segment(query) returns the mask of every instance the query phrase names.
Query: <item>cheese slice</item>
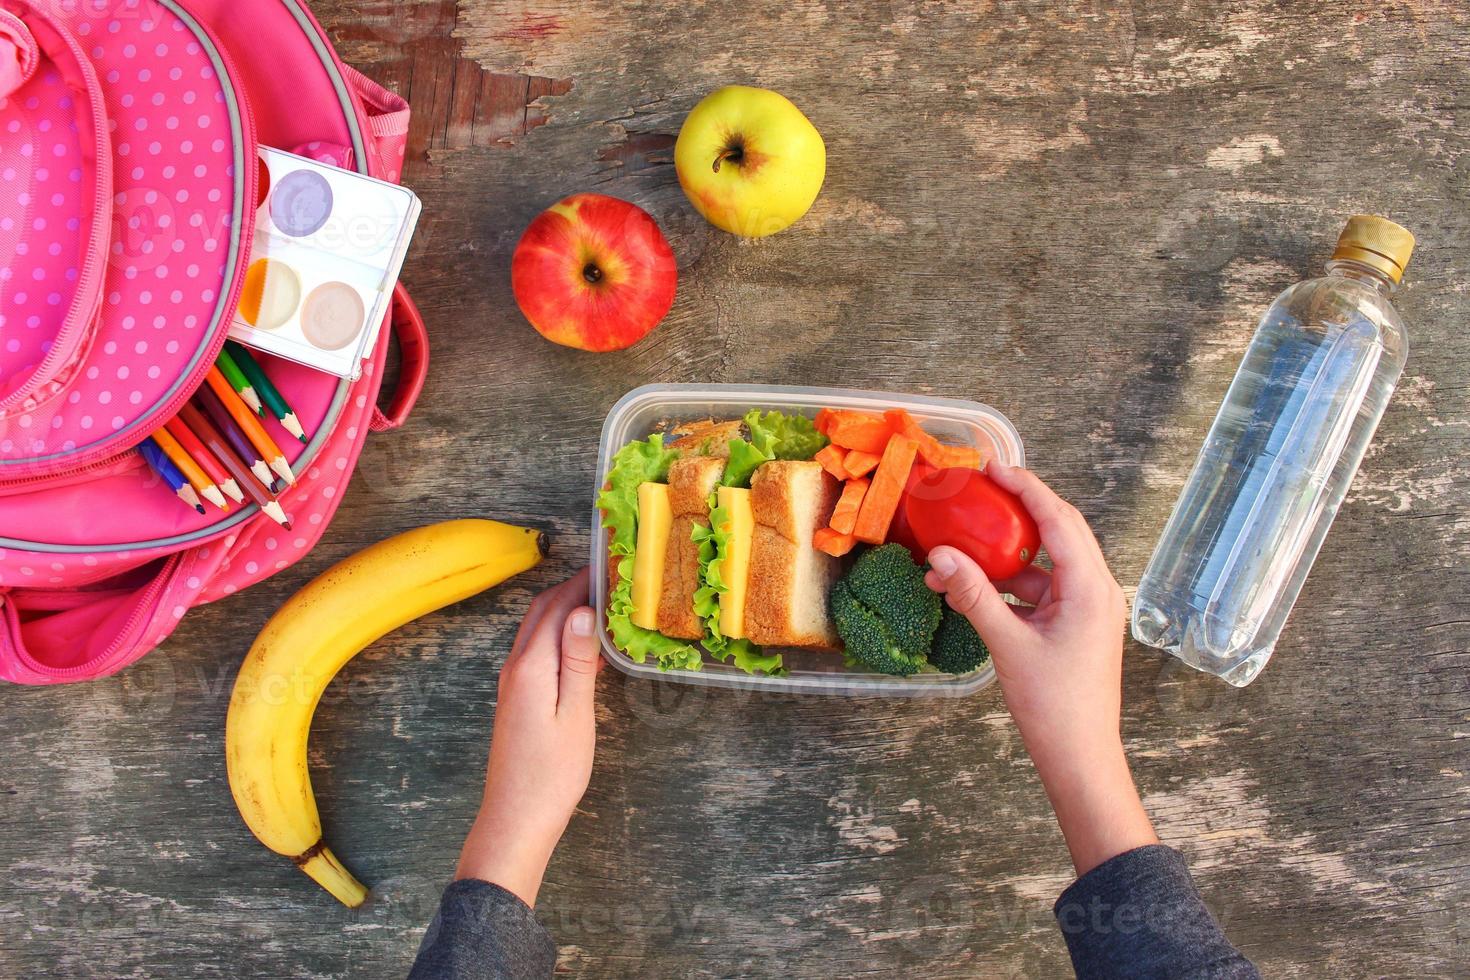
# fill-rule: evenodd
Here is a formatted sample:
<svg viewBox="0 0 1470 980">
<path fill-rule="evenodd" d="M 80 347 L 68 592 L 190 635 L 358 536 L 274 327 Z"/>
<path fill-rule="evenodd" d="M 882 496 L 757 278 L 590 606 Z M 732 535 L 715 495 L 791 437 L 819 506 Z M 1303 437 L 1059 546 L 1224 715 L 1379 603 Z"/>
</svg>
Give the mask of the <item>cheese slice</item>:
<svg viewBox="0 0 1470 980">
<path fill-rule="evenodd" d="M 632 591 L 633 610 L 630 617 L 633 624 L 646 629 L 657 630 L 658 612 L 672 518 L 668 485 L 646 482 L 638 486 L 639 509 L 636 550 L 634 556 Z"/>
<path fill-rule="evenodd" d="M 728 530 L 730 537 L 727 553 L 720 567 L 721 577 L 729 588 L 720 595 L 720 633 L 727 637 L 736 639 L 745 637 L 744 624 L 754 526 L 750 490 L 742 488 L 722 487 L 717 490 L 717 505 L 729 514 L 729 519 L 722 530 Z"/>
</svg>

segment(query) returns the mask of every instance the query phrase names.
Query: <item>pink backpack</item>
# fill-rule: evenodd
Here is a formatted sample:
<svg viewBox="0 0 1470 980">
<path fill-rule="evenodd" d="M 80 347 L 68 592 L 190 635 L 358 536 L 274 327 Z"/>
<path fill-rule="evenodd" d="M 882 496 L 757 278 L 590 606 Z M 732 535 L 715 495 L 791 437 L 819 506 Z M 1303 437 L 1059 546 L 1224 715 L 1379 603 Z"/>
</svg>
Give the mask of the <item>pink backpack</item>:
<svg viewBox="0 0 1470 980">
<path fill-rule="evenodd" d="M 312 548 L 334 512 L 368 432 L 401 425 L 422 385 L 428 354 L 422 323 L 402 289 L 359 379 L 351 382 L 275 359 L 267 362 L 273 378 L 306 427 L 309 443 L 280 442 L 300 480 L 280 498 L 295 526 L 285 531 L 251 505 L 201 515 L 180 504 L 133 449 L 197 389 L 225 340 L 251 250 L 256 204 L 257 142 L 386 179 L 398 179 L 408 130 L 408 104 L 340 62 L 320 27 L 300 0 L 191 0 L 187 10 L 174 0 L 0 0 L 0 363 L 0 679 L 33 684 L 79 681 L 117 672 L 158 644 L 191 606 L 226 596 L 288 566 Z M 386 415 L 376 407 L 389 335 L 397 335 L 404 355 L 399 388 Z"/>
</svg>

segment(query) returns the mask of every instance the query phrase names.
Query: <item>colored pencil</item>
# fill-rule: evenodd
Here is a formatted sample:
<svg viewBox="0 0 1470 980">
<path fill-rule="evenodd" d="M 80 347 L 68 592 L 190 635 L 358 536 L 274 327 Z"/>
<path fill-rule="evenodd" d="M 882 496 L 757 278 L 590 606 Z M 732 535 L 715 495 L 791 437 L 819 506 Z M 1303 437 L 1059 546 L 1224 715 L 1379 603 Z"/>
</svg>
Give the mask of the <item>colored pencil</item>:
<svg viewBox="0 0 1470 980">
<path fill-rule="evenodd" d="M 196 392 L 194 401 L 224 438 L 233 451 L 247 466 L 258 482 L 268 489 L 273 489 L 274 481 L 270 469 L 214 392 L 206 385 Z M 191 419 L 186 419 L 192 429 L 198 430 Z"/>
<path fill-rule="evenodd" d="M 201 466 L 165 428 L 154 432 L 151 437 L 177 467 L 197 493 L 201 497 L 222 510 L 228 510 L 224 496 L 220 490 L 205 472 Z"/>
<path fill-rule="evenodd" d="M 244 494 L 231 474 L 199 439 L 182 419 L 175 417 L 165 422 L 165 428 L 197 462 L 210 478 L 233 502 L 238 503 L 244 501 Z"/>
<path fill-rule="evenodd" d="M 226 347 L 235 363 L 244 374 L 265 405 L 286 430 L 302 442 L 306 442 L 306 436 L 297 416 L 261 366 L 248 349 L 234 341 L 226 341 Z M 242 399 L 245 392 L 241 391 Z"/>
<path fill-rule="evenodd" d="M 139 445 L 140 452 L 154 472 L 167 483 L 178 497 L 201 514 L 205 512 L 198 496 L 189 482 L 156 441 L 150 437 L 145 439 Z"/>
<path fill-rule="evenodd" d="M 217 356 L 215 364 L 245 403 L 259 416 L 263 411 L 261 400 L 249 379 L 236 360 L 228 350 L 222 349 Z"/>
<path fill-rule="evenodd" d="M 206 377 L 208 384 L 271 469 L 289 484 L 295 483 L 295 478 L 280 448 L 238 395 L 217 367 L 211 367 Z"/>
<path fill-rule="evenodd" d="M 289 530 L 292 525 L 278 501 L 272 498 L 252 475 L 245 461 L 240 458 L 218 428 L 193 404 L 185 404 L 180 411 L 180 416 L 200 439 L 233 474 L 255 504 L 274 521 Z"/>
</svg>

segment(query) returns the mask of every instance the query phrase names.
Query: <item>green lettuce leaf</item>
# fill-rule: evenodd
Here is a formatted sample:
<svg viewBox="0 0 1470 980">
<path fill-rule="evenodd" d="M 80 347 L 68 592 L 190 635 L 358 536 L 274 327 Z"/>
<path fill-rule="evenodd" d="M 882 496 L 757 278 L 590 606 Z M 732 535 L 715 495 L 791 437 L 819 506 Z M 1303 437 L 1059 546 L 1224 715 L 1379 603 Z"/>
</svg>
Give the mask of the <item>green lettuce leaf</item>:
<svg viewBox="0 0 1470 980">
<path fill-rule="evenodd" d="M 749 674 L 755 674 L 758 670 L 770 676 L 784 676 L 787 672 L 783 665 L 781 653 L 765 654 L 763 649 L 747 639 L 728 640 L 725 650 L 732 657 L 734 665 Z"/>
<path fill-rule="evenodd" d="M 704 648 L 723 663 L 733 659 L 734 665 L 750 674 L 762 671 L 773 677 L 784 673 L 780 653 L 764 654 L 759 647 L 745 639 L 732 639 L 723 635 L 720 628 L 720 598 L 729 588 L 722 575 L 722 566 L 729 553 L 730 535 L 724 528 L 730 516 L 726 509 L 717 505 L 716 498 L 713 494 L 710 500 L 710 527 L 694 526 L 692 537 L 698 546 L 701 587 L 694 594 L 694 609 L 705 625 Z"/>
<path fill-rule="evenodd" d="M 828 444 L 827 438 L 816 431 L 813 421 L 803 416 L 787 415 L 778 411 L 763 413 L 753 409 L 743 418 L 751 434 L 751 440 L 730 440 L 729 445 L 729 458 L 721 481 L 724 486 L 748 487 L 753 473 L 760 465 L 776 459 L 791 460 L 808 460 Z"/>
<path fill-rule="evenodd" d="M 734 487 L 748 487 L 755 469 L 774 458 L 763 453 L 748 441 L 737 439 L 729 442 L 729 456 L 721 481 L 722 485 Z"/>
<path fill-rule="evenodd" d="M 608 597 L 608 628 L 616 647 L 624 652 L 635 662 L 642 665 L 651 654 L 661 670 L 683 669 L 699 670 L 702 663 L 699 651 L 693 645 L 635 625 L 630 619 L 633 612 L 632 592 L 638 521 L 638 487 L 645 482 L 661 482 L 666 479 L 669 465 L 679 454 L 677 450 L 664 448 L 662 435 L 656 434 L 643 441 L 626 444 L 615 456 L 605 489 L 599 494 L 597 503 L 603 514 L 602 526 L 609 531 L 609 554 L 618 559 L 616 578 Z"/>
<path fill-rule="evenodd" d="M 763 413 L 754 408 L 743 418 L 751 434 L 751 444 L 769 459 L 794 460 L 809 460 L 830 443 L 827 437 L 816 430 L 813 420 L 801 415 L 790 415 L 777 411 Z"/>
</svg>

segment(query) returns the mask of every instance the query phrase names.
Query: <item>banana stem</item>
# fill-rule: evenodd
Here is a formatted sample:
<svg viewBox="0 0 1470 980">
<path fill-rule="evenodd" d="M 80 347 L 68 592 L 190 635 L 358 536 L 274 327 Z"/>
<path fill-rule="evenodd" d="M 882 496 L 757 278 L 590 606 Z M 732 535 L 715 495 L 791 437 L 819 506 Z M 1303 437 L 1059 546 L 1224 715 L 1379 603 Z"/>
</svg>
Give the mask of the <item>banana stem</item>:
<svg viewBox="0 0 1470 980">
<path fill-rule="evenodd" d="M 321 841 L 301 857 L 292 859 L 302 870 L 347 907 L 356 908 L 364 902 L 369 891 L 341 863 L 331 851 Z"/>
</svg>

